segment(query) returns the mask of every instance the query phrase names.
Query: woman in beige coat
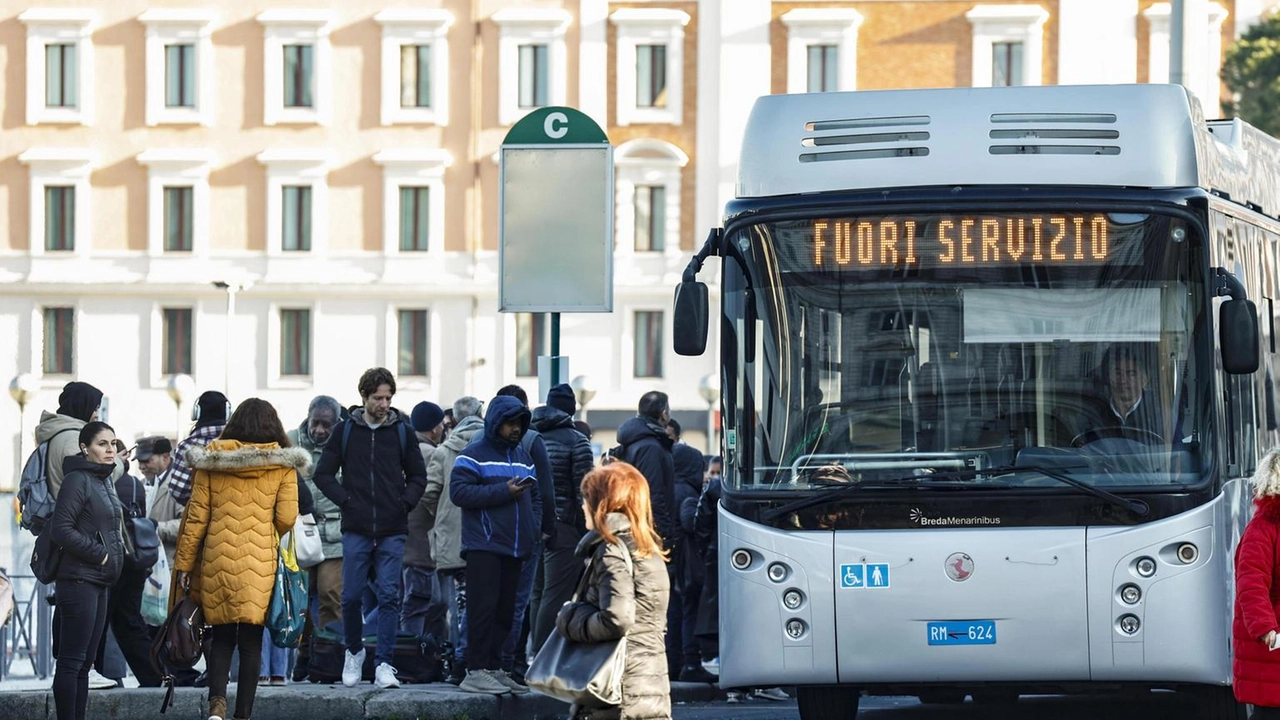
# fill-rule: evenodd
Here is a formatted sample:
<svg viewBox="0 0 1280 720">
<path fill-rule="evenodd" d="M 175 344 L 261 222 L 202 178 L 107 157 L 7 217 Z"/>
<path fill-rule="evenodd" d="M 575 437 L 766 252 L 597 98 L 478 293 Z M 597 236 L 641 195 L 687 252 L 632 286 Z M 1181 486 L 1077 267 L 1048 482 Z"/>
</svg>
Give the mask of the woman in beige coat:
<svg viewBox="0 0 1280 720">
<path fill-rule="evenodd" d="M 192 495 L 177 545 L 175 563 L 179 585 L 197 587 L 206 621 L 212 626 L 212 647 L 208 658 L 209 720 L 226 718 L 226 696 L 232 652 L 239 647 L 240 657 L 235 719 L 249 719 L 258 681 L 264 625 L 271 598 L 277 562 L 279 536 L 292 529 L 298 513 L 297 474 L 308 469 L 311 457 L 305 450 L 291 447 L 274 407 L 257 398 L 247 400 L 236 409 L 219 438 L 204 448 L 192 448 L 186 456 L 196 470 Z"/>
</svg>

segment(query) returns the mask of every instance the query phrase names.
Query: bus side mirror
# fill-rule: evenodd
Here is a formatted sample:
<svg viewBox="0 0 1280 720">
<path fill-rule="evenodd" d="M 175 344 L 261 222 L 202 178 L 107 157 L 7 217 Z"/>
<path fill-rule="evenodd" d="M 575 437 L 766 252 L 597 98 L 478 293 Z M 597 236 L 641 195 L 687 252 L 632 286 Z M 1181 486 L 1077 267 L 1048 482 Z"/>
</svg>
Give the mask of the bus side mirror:
<svg viewBox="0 0 1280 720">
<path fill-rule="evenodd" d="M 676 288 L 674 298 L 673 342 L 676 353 L 683 356 L 699 356 L 705 353 L 708 330 L 708 290 L 705 283 L 694 281 L 683 281 Z"/>
<path fill-rule="evenodd" d="M 1219 337 L 1221 354 L 1224 370 L 1231 374 L 1252 374 L 1259 369 L 1259 333 L 1256 306 L 1252 301 L 1240 299 L 1232 299 L 1223 302 L 1219 308 Z"/>
</svg>

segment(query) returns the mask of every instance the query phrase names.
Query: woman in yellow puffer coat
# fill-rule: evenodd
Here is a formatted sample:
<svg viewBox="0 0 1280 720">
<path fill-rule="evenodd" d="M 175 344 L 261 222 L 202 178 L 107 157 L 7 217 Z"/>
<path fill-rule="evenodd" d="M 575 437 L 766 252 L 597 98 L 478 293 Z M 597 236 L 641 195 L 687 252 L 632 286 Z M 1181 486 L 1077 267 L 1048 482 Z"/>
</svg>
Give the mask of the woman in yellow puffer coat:
<svg viewBox="0 0 1280 720">
<path fill-rule="evenodd" d="M 212 626 L 212 645 L 208 659 L 209 720 L 224 720 L 231 658 L 235 647 L 241 650 L 235 719 L 249 719 L 257 686 L 264 626 L 272 594 L 277 563 L 279 536 L 292 529 L 298 512 L 298 474 L 307 472 L 311 454 L 290 444 L 275 409 L 266 401 L 255 398 L 244 401 L 233 413 L 220 437 L 205 448 L 191 448 L 187 457 L 195 469 L 193 492 L 178 540 L 175 561 L 179 584 L 197 586 L 206 622 Z"/>
</svg>

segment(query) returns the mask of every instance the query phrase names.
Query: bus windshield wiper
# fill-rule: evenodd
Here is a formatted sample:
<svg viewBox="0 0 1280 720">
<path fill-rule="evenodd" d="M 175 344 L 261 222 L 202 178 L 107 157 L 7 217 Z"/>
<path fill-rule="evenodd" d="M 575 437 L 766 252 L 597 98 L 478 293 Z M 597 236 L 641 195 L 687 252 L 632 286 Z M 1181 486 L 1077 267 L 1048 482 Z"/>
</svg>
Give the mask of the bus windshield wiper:
<svg viewBox="0 0 1280 720">
<path fill-rule="evenodd" d="M 790 502 L 762 513 L 762 520 L 771 521 L 788 514 L 832 501 L 849 491 L 856 490 L 943 488 L 994 489 L 994 486 L 956 485 L 955 481 L 971 480 L 980 477 L 991 477 L 1019 472 L 1033 472 L 1058 481 L 1123 508 L 1139 516 L 1146 516 L 1149 512 L 1149 505 L 1144 501 L 1122 497 L 1077 479 L 1061 471 L 1037 466 L 1000 466 L 991 468 L 951 471 L 895 478 L 838 484 L 818 494 Z"/>
<path fill-rule="evenodd" d="M 858 482 L 833 483 L 824 491 L 819 494 L 796 500 L 764 512 L 762 516 L 767 522 L 787 514 L 832 501 L 847 492 L 855 490 L 881 490 L 886 489 L 954 487 L 953 481 L 972 479 L 978 474 L 973 471 L 948 471 L 944 472 L 894 478 L 870 480 Z"/>
<path fill-rule="evenodd" d="M 1112 503 L 1127 510 L 1139 516 L 1146 516 L 1149 512 L 1149 505 L 1145 501 L 1125 498 L 1075 478 L 1064 472 L 1048 468 L 1036 466 L 1004 466 L 977 471 L 979 474 L 986 475 L 1005 474 L 1019 472 L 1033 472 L 1071 486 L 1081 491 Z"/>
</svg>

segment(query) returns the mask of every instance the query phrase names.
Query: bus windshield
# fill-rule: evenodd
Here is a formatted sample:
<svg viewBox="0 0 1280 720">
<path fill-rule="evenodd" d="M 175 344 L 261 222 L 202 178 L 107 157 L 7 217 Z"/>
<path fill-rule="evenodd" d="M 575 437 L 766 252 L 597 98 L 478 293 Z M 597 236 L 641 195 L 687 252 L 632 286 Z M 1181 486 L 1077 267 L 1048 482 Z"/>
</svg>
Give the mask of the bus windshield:
<svg viewBox="0 0 1280 720">
<path fill-rule="evenodd" d="M 863 482 L 871 492 L 911 479 L 1017 487 L 1062 487 L 1038 467 L 1098 486 L 1163 486 L 1193 484 L 1202 476 L 1208 369 L 1196 364 L 1203 286 L 1192 258 L 1202 247 L 1193 226 L 1178 218 L 1153 214 L 985 212 L 811 218 L 758 223 L 731 234 L 724 280 L 728 369 L 726 444 L 729 486 L 740 491 L 804 489 Z"/>
</svg>

